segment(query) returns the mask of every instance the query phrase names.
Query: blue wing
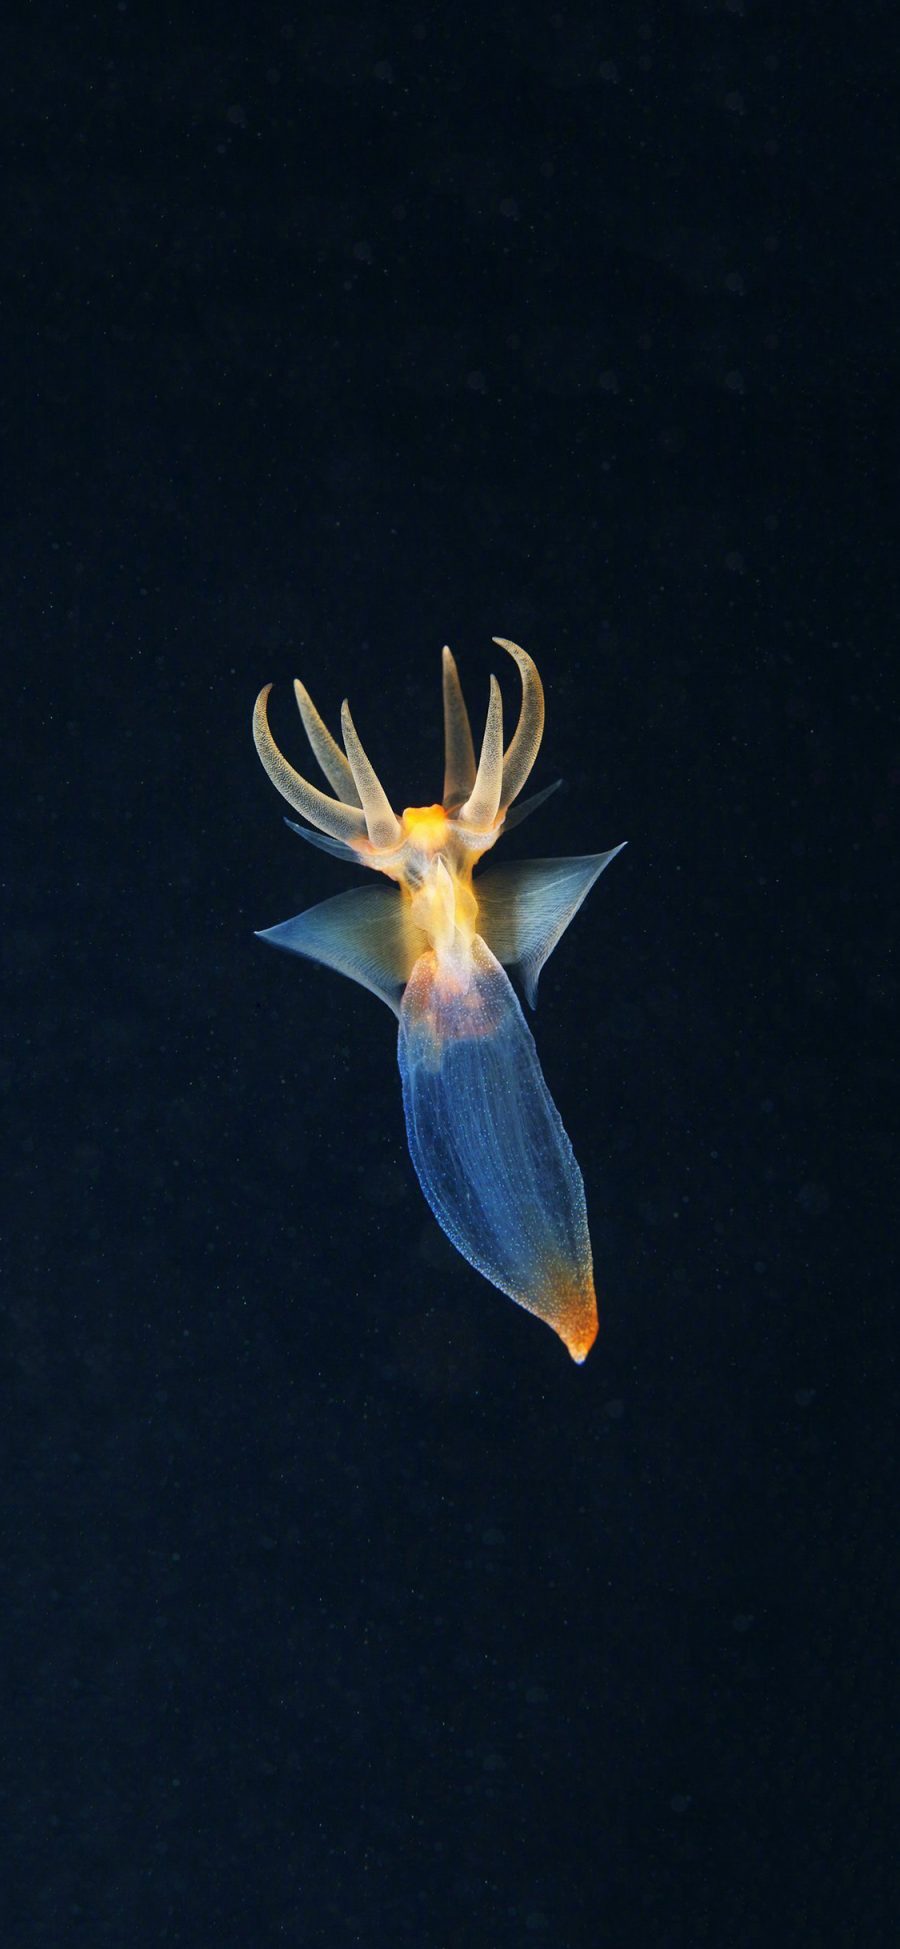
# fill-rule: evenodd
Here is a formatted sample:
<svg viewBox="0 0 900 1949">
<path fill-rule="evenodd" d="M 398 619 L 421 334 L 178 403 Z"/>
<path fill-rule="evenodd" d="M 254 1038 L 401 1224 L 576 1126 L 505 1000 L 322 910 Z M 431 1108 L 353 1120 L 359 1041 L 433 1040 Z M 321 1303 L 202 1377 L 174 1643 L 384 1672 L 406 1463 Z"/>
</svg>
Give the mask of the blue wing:
<svg viewBox="0 0 900 1949">
<path fill-rule="evenodd" d="M 396 1016 L 400 1013 L 400 996 L 426 937 L 409 920 L 408 906 L 388 887 L 365 887 L 334 896 L 291 919 L 259 932 L 257 937 L 343 973 L 384 1000 Z"/>
<path fill-rule="evenodd" d="M 570 1143 L 543 1076 L 532 1037 L 508 977 L 486 944 L 476 935 L 469 964 L 445 969 L 431 950 L 421 955 L 413 968 L 400 1008 L 399 1059 L 410 1152 L 424 1193 L 440 1225 L 463 1256 L 501 1290 L 553 1327 L 578 1363 L 584 1359 L 597 1334 L 597 1315 L 583 1182 Z"/>
</svg>

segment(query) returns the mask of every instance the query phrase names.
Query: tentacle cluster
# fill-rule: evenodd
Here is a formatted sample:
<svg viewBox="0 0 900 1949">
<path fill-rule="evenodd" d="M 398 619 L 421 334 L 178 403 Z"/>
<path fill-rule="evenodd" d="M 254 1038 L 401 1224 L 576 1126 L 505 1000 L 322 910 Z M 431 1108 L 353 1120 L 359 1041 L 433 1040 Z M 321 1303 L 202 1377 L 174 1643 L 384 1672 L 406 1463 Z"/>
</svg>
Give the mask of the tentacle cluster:
<svg viewBox="0 0 900 1949">
<path fill-rule="evenodd" d="M 504 750 L 502 698 L 496 678 L 491 676 L 488 714 L 477 764 L 469 719 L 455 661 L 449 648 L 443 650 L 443 689 L 445 748 L 443 809 L 467 834 L 496 836 L 529 776 L 539 750 L 544 724 L 543 687 L 535 664 L 524 650 L 507 639 L 493 638 L 517 663 L 522 685 L 522 702 L 516 730 Z M 261 690 L 254 709 L 253 732 L 258 754 L 272 782 L 288 803 L 316 830 L 354 849 L 388 854 L 403 842 L 403 822 L 395 813 L 358 736 L 346 700 L 341 711 L 342 750 L 325 725 L 302 683 L 294 681 L 295 698 L 311 750 L 334 796 L 309 783 L 287 761 L 274 742 L 266 715 L 270 685 Z"/>
</svg>

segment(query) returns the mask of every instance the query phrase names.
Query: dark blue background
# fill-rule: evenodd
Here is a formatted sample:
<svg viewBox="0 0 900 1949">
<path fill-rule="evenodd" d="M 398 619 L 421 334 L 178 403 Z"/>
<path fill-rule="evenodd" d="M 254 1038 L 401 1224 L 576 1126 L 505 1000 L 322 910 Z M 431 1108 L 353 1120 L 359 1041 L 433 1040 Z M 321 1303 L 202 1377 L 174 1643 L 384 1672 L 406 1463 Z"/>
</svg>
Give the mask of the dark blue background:
<svg viewBox="0 0 900 1949">
<path fill-rule="evenodd" d="M 898 998 L 884 924 L 896 880 L 894 318 L 884 206 L 893 142 L 875 27 L 829 45 L 821 15 L 741 0 L 545 9 L 159 9 L 129 4 L 23 12 L 7 40 L 3 568 L 7 821 L 7 1438 L 3 1632 L 7 1943 L 316 1946 L 701 1945 L 888 1942 L 886 1419 L 897 1145 L 887 1047 Z M 602 1333 L 585 1368 L 453 1255 L 422 1202 L 406 1152 L 391 1017 L 360 989 L 257 945 L 252 933 L 353 882 L 287 833 L 249 741 L 254 693 L 272 679 L 275 731 L 301 763 L 288 679 L 299 673 L 333 725 L 343 694 L 397 804 L 429 801 L 440 788 L 439 647 L 452 643 L 479 723 L 492 667 L 515 700 L 493 633 L 523 642 L 545 676 L 549 728 L 534 784 L 568 782 L 506 854 L 596 851 L 629 840 L 546 971 L 535 1032 L 588 1185 Z"/>
</svg>

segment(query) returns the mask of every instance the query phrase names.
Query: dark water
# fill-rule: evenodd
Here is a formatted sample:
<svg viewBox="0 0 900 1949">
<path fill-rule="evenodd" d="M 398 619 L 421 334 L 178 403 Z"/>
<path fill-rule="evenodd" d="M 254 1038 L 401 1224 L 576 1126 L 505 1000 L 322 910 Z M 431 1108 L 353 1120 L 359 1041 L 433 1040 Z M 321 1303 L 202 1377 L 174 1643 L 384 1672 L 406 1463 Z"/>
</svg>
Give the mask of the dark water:
<svg viewBox="0 0 900 1949">
<path fill-rule="evenodd" d="M 799 9 L 709 4 L 456 13 L 203 8 L 175 21 L 136 5 L 23 13 L 7 47 L 4 381 L 7 1062 L 4 1672 L 4 1943 L 30 1945 L 678 1946 L 889 1942 L 889 1436 L 897 1095 L 887 1056 L 898 991 L 887 926 L 896 882 L 895 321 L 886 197 L 894 142 L 874 17 L 839 45 Z M 288 679 L 299 673 L 333 725 L 343 695 L 397 805 L 440 792 L 439 647 L 452 643 L 480 722 L 497 633 L 524 643 L 545 675 L 549 725 L 534 784 L 567 781 L 506 856 L 627 849 L 605 875 L 544 976 L 535 1033 L 586 1180 L 597 1264 L 602 1334 L 584 1369 L 452 1253 L 423 1204 L 406 1151 L 390 1014 L 361 989 L 256 944 L 252 934 L 352 881 L 287 833 L 249 741 L 252 698 L 271 679 L 275 730 L 301 763 Z"/>
</svg>

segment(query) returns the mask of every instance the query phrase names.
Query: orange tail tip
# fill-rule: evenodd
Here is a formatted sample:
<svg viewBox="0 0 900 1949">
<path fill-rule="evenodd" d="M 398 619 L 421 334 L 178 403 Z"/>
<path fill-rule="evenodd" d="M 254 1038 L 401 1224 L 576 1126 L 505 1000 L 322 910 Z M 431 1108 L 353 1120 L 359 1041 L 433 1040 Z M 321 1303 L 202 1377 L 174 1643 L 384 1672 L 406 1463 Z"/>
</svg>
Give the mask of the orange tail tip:
<svg viewBox="0 0 900 1949">
<path fill-rule="evenodd" d="M 567 1296 L 565 1302 L 549 1319 L 576 1364 L 583 1364 L 597 1337 L 599 1328 L 596 1300 L 592 1286 L 589 1294 L 582 1289 Z"/>
</svg>

